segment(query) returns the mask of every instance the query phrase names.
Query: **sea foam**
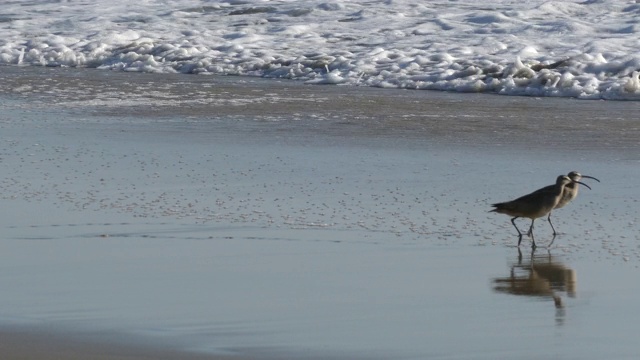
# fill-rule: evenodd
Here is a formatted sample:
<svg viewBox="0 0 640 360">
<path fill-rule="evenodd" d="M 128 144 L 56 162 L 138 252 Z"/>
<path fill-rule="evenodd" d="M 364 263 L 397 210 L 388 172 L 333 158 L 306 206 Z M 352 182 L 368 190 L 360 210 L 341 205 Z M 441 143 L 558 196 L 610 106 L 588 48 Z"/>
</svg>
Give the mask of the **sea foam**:
<svg viewBox="0 0 640 360">
<path fill-rule="evenodd" d="M 566 96 L 587 99 L 640 99 L 640 53 L 637 49 L 638 28 L 636 21 L 640 6 L 633 2 L 576 1 L 494 1 L 489 4 L 468 0 L 453 2 L 440 0 L 418 3 L 409 0 L 367 1 L 269 1 L 255 0 L 226 2 L 182 0 L 172 1 L 169 8 L 164 1 L 131 2 L 127 1 L 56 3 L 44 0 L 0 3 L 0 44 L 0 64 L 99 68 L 126 71 L 165 73 L 243 75 L 301 80 L 313 84 L 337 84 L 533 96 Z"/>
</svg>

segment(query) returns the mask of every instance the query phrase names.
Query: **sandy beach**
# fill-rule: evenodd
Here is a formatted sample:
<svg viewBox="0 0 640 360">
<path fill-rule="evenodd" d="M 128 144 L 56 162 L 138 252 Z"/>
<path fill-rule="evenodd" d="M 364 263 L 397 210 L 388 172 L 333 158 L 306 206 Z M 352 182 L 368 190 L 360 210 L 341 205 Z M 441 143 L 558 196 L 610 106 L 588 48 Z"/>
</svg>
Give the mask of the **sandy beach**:
<svg viewBox="0 0 640 360">
<path fill-rule="evenodd" d="M 640 289 L 637 279 L 640 265 L 637 176 L 640 172 L 640 123 L 635 102 L 592 101 L 333 86 L 311 86 L 298 82 L 256 78 L 142 74 L 81 69 L 0 67 L 0 89 L 0 230 L 0 358 L 5 359 L 448 359 L 542 358 L 573 359 L 633 358 L 640 350 L 636 340 Z M 596 177 L 573 203 L 553 214 L 558 235 L 549 249 L 551 230 L 544 218 L 536 222 L 536 240 L 541 246 L 532 254 L 528 237 L 518 250 L 516 233 L 507 216 L 489 213 L 491 203 L 509 200 L 549 184 L 573 169 Z M 519 228 L 526 231 L 530 221 L 520 219 Z"/>
</svg>

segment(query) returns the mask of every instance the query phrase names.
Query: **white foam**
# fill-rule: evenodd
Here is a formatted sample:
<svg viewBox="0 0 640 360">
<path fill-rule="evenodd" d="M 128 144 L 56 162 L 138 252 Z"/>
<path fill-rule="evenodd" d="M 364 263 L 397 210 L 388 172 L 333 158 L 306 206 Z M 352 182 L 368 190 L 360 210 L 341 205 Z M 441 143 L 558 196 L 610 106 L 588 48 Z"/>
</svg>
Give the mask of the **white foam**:
<svg viewBox="0 0 640 360">
<path fill-rule="evenodd" d="M 640 52 L 636 51 L 639 28 L 635 23 L 640 4 L 591 1 L 494 1 L 489 5 L 471 0 L 451 1 L 438 0 L 420 3 L 404 0 L 379 2 L 338 0 L 332 1 L 303 0 L 216 2 L 173 0 L 169 8 L 164 1 L 148 1 L 133 4 L 129 1 L 92 2 L 65 6 L 44 0 L 35 0 L 27 5 L 16 2 L 0 2 L 0 53 L 0 64 L 83 67 L 162 73 L 228 74 L 296 79 L 315 84 L 340 84 L 538 96 L 569 96 L 587 99 L 640 99 Z"/>
</svg>

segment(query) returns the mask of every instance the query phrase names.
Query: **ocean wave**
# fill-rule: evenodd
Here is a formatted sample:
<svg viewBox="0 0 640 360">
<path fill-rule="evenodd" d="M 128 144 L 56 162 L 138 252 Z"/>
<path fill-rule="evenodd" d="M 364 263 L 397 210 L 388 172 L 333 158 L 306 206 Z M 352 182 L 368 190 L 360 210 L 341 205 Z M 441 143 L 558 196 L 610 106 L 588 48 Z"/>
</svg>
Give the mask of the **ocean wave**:
<svg viewBox="0 0 640 360">
<path fill-rule="evenodd" d="M 228 2 L 183 0 L 172 2 L 174 8 L 167 8 L 163 1 L 150 1 L 138 4 L 114 0 L 107 5 L 88 2 L 55 4 L 45 1 L 0 3 L 0 64 L 81 67 L 141 72 L 256 76 L 300 80 L 312 84 L 338 84 L 396 88 L 492 93 L 508 95 L 574 97 L 584 99 L 640 100 L 640 53 L 635 49 L 638 27 L 633 23 L 640 9 L 637 5 L 617 6 L 597 1 L 519 2 L 497 1 L 485 6 L 474 1 L 414 3 L 409 1 L 244 1 Z"/>
</svg>

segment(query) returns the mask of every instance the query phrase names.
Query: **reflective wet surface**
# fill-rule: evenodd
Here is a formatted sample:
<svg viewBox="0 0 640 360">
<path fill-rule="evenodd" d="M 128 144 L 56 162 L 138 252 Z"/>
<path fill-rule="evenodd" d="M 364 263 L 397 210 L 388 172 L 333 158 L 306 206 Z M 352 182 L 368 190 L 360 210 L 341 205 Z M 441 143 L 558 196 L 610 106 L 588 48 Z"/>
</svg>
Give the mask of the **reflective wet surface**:
<svg viewBox="0 0 640 360">
<path fill-rule="evenodd" d="M 314 132 L 324 123 L 290 118 L 284 124 L 211 117 L 190 111 L 180 118 L 180 107 L 172 107 L 169 116 L 135 117 L 140 108 L 79 110 L 41 107 L 12 98 L 0 121 L 0 161 L 6 170 L 1 177 L 0 248 L 0 319 L 3 327 L 22 326 L 88 334 L 109 334 L 109 339 L 156 343 L 194 351 L 282 358 L 329 358 L 532 359 L 547 358 L 570 359 L 633 358 L 640 350 L 636 337 L 640 297 L 637 207 L 640 190 L 632 181 L 639 173 L 634 145 L 593 147 L 588 154 L 547 143 L 538 147 L 501 147 L 447 145 L 445 141 L 425 137 L 351 130 L 348 134 Z M 507 216 L 489 213 L 491 203 L 506 200 L 554 182 L 556 175 L 577 169 L 602 180 L 554 215 L 555 239 L 543 218 L 536 223 L 537 249 L 533 253 L 526 235 L 517 249 L 518 236 Z M 486 97 L 486 106 L 498 113 L 505 98 Z M 349 118 L 340 118 L 328 126 L 348 126 Z M 529 130 L 508 129 L 519 134 L 529 140 Z M 331 107 L 326 106 L 325 120 L 332 118 Z M 585 115 L 579 104 L 573 112 Z M 573 102 L 560 103 L 572 110 Z M 490 124 L 488 132 L 501 130 Z M 606 110 L 593 116 L 607 117 Z"/>
<path fill-rule="evenodd" d="M 517 260 L 510 265 L 509 276 L 498 277 L 493 280 L 494 286 L 494 291 L 511 295 L 538 298 L 545 300 L 552 301 L 556 309 L 556 320 L 560 326 L 564 321 L 565 313 L 565 302 L 562 297 L 576 298 L 577 288 L 577 275 L 575 271 L 563 264 L 561 257 L 552 255 L 550 249 L 539 250 L 533 249 L 525 257 L 519 247 Z"/>
</svg>

